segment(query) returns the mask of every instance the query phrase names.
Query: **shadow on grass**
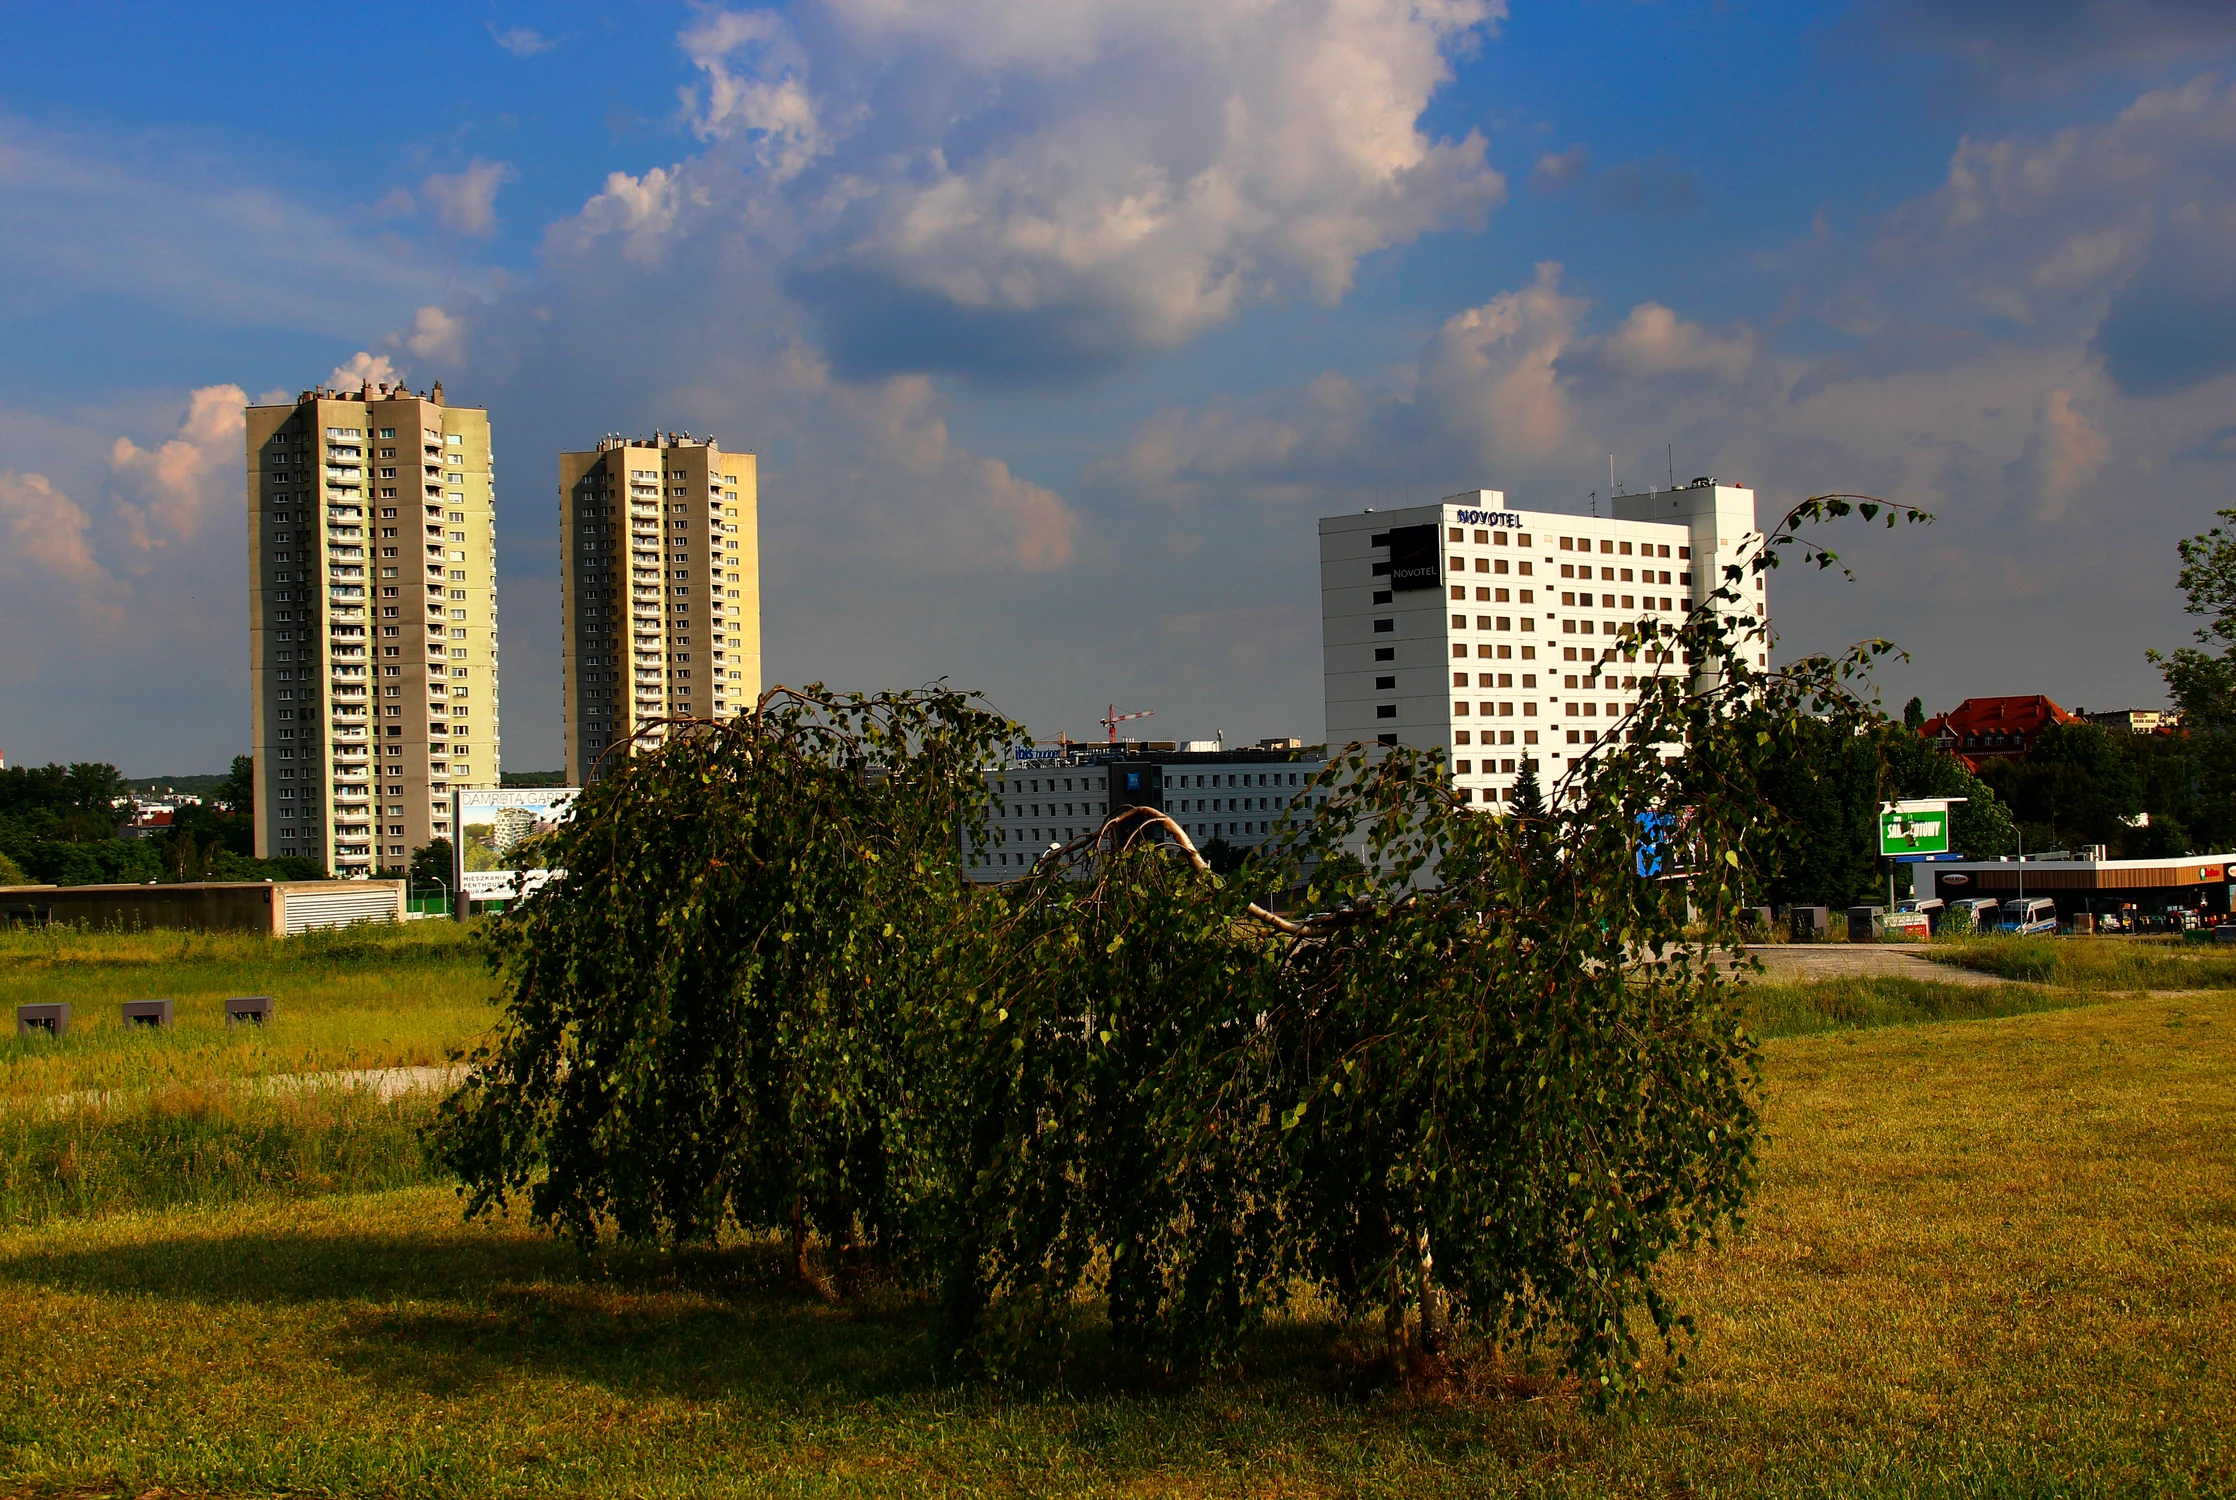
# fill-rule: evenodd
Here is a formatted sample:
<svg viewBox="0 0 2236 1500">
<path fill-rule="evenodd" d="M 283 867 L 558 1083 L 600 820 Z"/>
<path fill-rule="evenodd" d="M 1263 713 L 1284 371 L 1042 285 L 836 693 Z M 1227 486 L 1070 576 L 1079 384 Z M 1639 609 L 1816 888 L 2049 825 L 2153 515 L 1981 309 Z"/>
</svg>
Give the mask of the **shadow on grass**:
<svg viewBox="0 0 2236 1500">
<path fill-rule="evenodd" d="M 903 1297 L 874 1293 L 841 1306 L 828 1305 L 793 1281 L 782 1249 L 761 1244 L 664 1254 L 609 1249 L 587 1254 L 540 1236 L 468 1228 L 435 1235 L 315 1232 L 163 1237 L 86 1249 L 36 1249 L 0 1259 L 0 1285 L 11 1298 L 40 1292 L 161 1301 L 215 1309 L 329 1307 L 327 1357 L 397 1387 L 450 1395 L 537 1368 L 627 1391 L 702 1396 L 753 1387 L 796 1392 L 826 1389 L 854 1400 L 932 1380 L 926 1317 Z"/>
<path fill-rule="evenodd" d="M 1430 1413 L 1541 1397 L 1557 1383 L 1483 1353 L 1468 1360 L 1474 1379 L 1423 1398 L 1403 1369 L 1349 1343 L 1332 1319 L 1288 1316 L 1254 1334 L 1236 1365 L 1193 1382 L 1168 1379 L 1115 1349 L 1101 1325 L 1086 1318 L 1064 1361 L 1003 1382 L 957 1382 L 934 1362 L 931 1308 L 900 1290 L 882 1286 L 831 1305 L 792 1279 L 787 1249 L 771 1242 L 669 1254 L 612 1249 L 586 1254 L 538 1235 L 470 1227 L 422 1234 L 312 1231 L 161 1237 L 97 1248 L 34 1249 L 0 1259 L 0 1297 L 58 1294 L 174 1305 L 169 1317 L 237 1323 L 271 1309 L 276 1337 L 302 1339 L 301 1353 L 391 1389 L 446 1400 L 498 1392 L 525 1376 L 555 1377 L 628 1397 L 737 1402 L 751 1409 L 818 1409 L 929 1398 L 975 1406 L 1091 1401 L 1167 1411 L 1175 1453 L 1231 1428 L 1238 1402 L 1267 1404 L 1258 1417 L 1369 1406 Z M 1122 1423 L 1138 1446 L 1137 1416 Z"/>
</svg>

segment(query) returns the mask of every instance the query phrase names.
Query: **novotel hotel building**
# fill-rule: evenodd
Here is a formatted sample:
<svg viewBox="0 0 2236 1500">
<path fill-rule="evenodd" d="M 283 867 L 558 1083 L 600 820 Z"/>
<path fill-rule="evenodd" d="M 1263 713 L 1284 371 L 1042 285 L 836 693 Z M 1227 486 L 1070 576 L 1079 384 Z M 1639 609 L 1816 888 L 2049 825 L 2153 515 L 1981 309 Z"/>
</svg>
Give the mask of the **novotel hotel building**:
<svg viewBox="0 0 2236 1500">
<path fill-rule="evenodd" d="M 1495 806 L 1510 801 L 1523 763 L 1535 759 L 1545 787 L 1617 727 L 1637 698 L 1640 676 L 1689 670 L 1665 653 L 1623 652 L 1643 621 L 1677 621 L 1717 585 L 1719 565 L 1736 562 L 1757 539 L 1754 492 L 1703 478 L 1683 487 L 1616 495 L 1609 518 L 1508 510 L 1502 491 L 1470 491 L 1430 505 L 1323 518 L 1320 522 L 1325 696 L 1329 751 L 1354 742 L 1444 749 L 1461 799 Z M 1734 611 L 1768 622 L 1766 598 L 1759 575 L 1745 580 L 1746 602 Z M 1767 626 L 1746 642 L 1758 665 L 1767 665 Z"/>
</svg>

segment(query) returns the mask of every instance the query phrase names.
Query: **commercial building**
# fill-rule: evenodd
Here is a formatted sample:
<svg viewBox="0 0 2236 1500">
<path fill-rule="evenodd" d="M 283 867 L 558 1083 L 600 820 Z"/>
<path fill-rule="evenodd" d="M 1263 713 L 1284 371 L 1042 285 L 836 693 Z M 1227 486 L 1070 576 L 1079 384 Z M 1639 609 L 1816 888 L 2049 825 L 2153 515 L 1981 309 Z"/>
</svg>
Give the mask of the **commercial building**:
<svg viewBox="0 0 2236 1500">
<path fill-rule="evenodd" d="M 2092 712 L 2077 708 L 2074 715 L 2100 726 L 2137 734 L 2165 733 L 2171 731 L 2179 724 L 2180 716 L 2178 710 L 2136 709 Z"/>
<path fill-rule="evenodd" d="M 1952 901 L 1975 896 L 1998 900 L 2048 898 L 2055 904 L 2061 923 L 2081 915 L 2162 920 L 2173 913 L 2217 920 L 2232 911 L 2229 871 L 2236 866 L 2236 854 L 2204 854 L 2162 859 L 2120 860 L 2016 858 L 1922 862 L 1911 866 L 1918 898 Z"/>
<path fill-rule="evenodd" d="M 497 781 L 499 770 L 499 666 L 490 427 L 485 410 L 448 405 L 439 382 L 427 393 L 370 383 L 353 395 L 321 388 L 303 392 L 293 404 L 246 408 L 251 667 L 258 855 L 317 857 L 337 876 L 403 866 L 416 847 L 449 836 L 452 785 Z"/>
<path fill-rule="evenodd" d="M 1266 845 L 1284 811 L 1305 799 L 1307 785 L 1325 764 L 1318 750 L 1243 749 L 1198 751 L 1079 746 L 1065 754 L 1035 757 L 984 773 L 998 805 L 987 843 L 965 846 L 965 865 L 978 879 L 1015 879 L 1051 848 L 1091 834 L 1113 813 L 1135 805 L 1156 808 L 1180 824 L 1200 851 L 1216 839 L 1246 851 Z"/>
<path fill-rule="evenodd" d="M 566 761 L 569 785 L 586 785 L 602 752 L 647 725 L 671 718 L 726 718 L 751 708 L 762 690 L 756 459 L 752 453 L 724 454 L 714 440 L 656 433 L 649 440 L 608 437 L 590 451 L 563 453 L 560 460 Z"/>
<path fill-rule="evenodd" d="M 1609 518 L 1508 510 L 1503 492 L 1483 490 L 1446 497 L 1440 504 L 1325 518 L 1319 521 L 1328 748 L 1359 742 L 1445 749 L 1462 800 L 1495 805 L 1510 802 L 1524 763 L 1534 759 L 1547 786 L 1607 736 L 1636 702 L 1641 678 L 1693 671 L 1670 651 L 1637 648 L 1641 626 L 1680 622 L 1758 538 L 1754 492 L 1702 478 L 1685 487 L 1615 496 Z M 1743 643 L 1757 665 L 1767 666 L 1767 594 L 1759 573 L 1744 580 L 1742 602 L 1729 611 L 1763 622 Z"/>
</svg>

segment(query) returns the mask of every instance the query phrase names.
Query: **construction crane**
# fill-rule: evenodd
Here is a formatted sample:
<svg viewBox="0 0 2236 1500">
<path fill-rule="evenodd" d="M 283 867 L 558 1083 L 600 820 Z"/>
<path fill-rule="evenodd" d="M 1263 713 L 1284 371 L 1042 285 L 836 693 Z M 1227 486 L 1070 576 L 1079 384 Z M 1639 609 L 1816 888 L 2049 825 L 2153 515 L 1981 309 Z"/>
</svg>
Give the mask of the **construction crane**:
<svg viewBox="0 0 2236 1500">
<path fill-rule="evenodd" d="M 1100 721 L 1106 728 L 1109 745 L 1117 744 L 1116 728 L 1119 723 L 1152 716 L 1155 710 L 1147 710 L 1120 714 L 1112 703 L 1107 709 L 1106 714 Z"/>
</svg>

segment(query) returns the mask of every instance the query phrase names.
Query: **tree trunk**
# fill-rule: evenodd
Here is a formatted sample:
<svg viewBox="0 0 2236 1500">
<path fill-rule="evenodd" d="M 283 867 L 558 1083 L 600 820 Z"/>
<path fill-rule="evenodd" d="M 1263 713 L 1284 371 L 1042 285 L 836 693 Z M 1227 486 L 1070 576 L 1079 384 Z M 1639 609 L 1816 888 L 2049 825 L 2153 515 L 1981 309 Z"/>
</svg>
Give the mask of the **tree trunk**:
<svg viewBox="0 0 2236 1500">
<path fill-rule="evenodd" d="M 1384 1325 L 1386 1344 L 1393 1358 L 1401 1354 L 1406 1346 L 1405 1329 L 1406 1314 L 1402 1270 L 1397 1260 L 1393 1259 L 1390 1267 Z"/>
<path fill-rule="evenodd" d="M 1429 1235 L 1423 1230 L 1416 1237 L 1419 1315 L 1418 1348 L 1423 1355 L 1441 1355 L 1448 1345 L 1442 1293 L 1435 1283 L 1433 1253 Z"/>
</svg>

